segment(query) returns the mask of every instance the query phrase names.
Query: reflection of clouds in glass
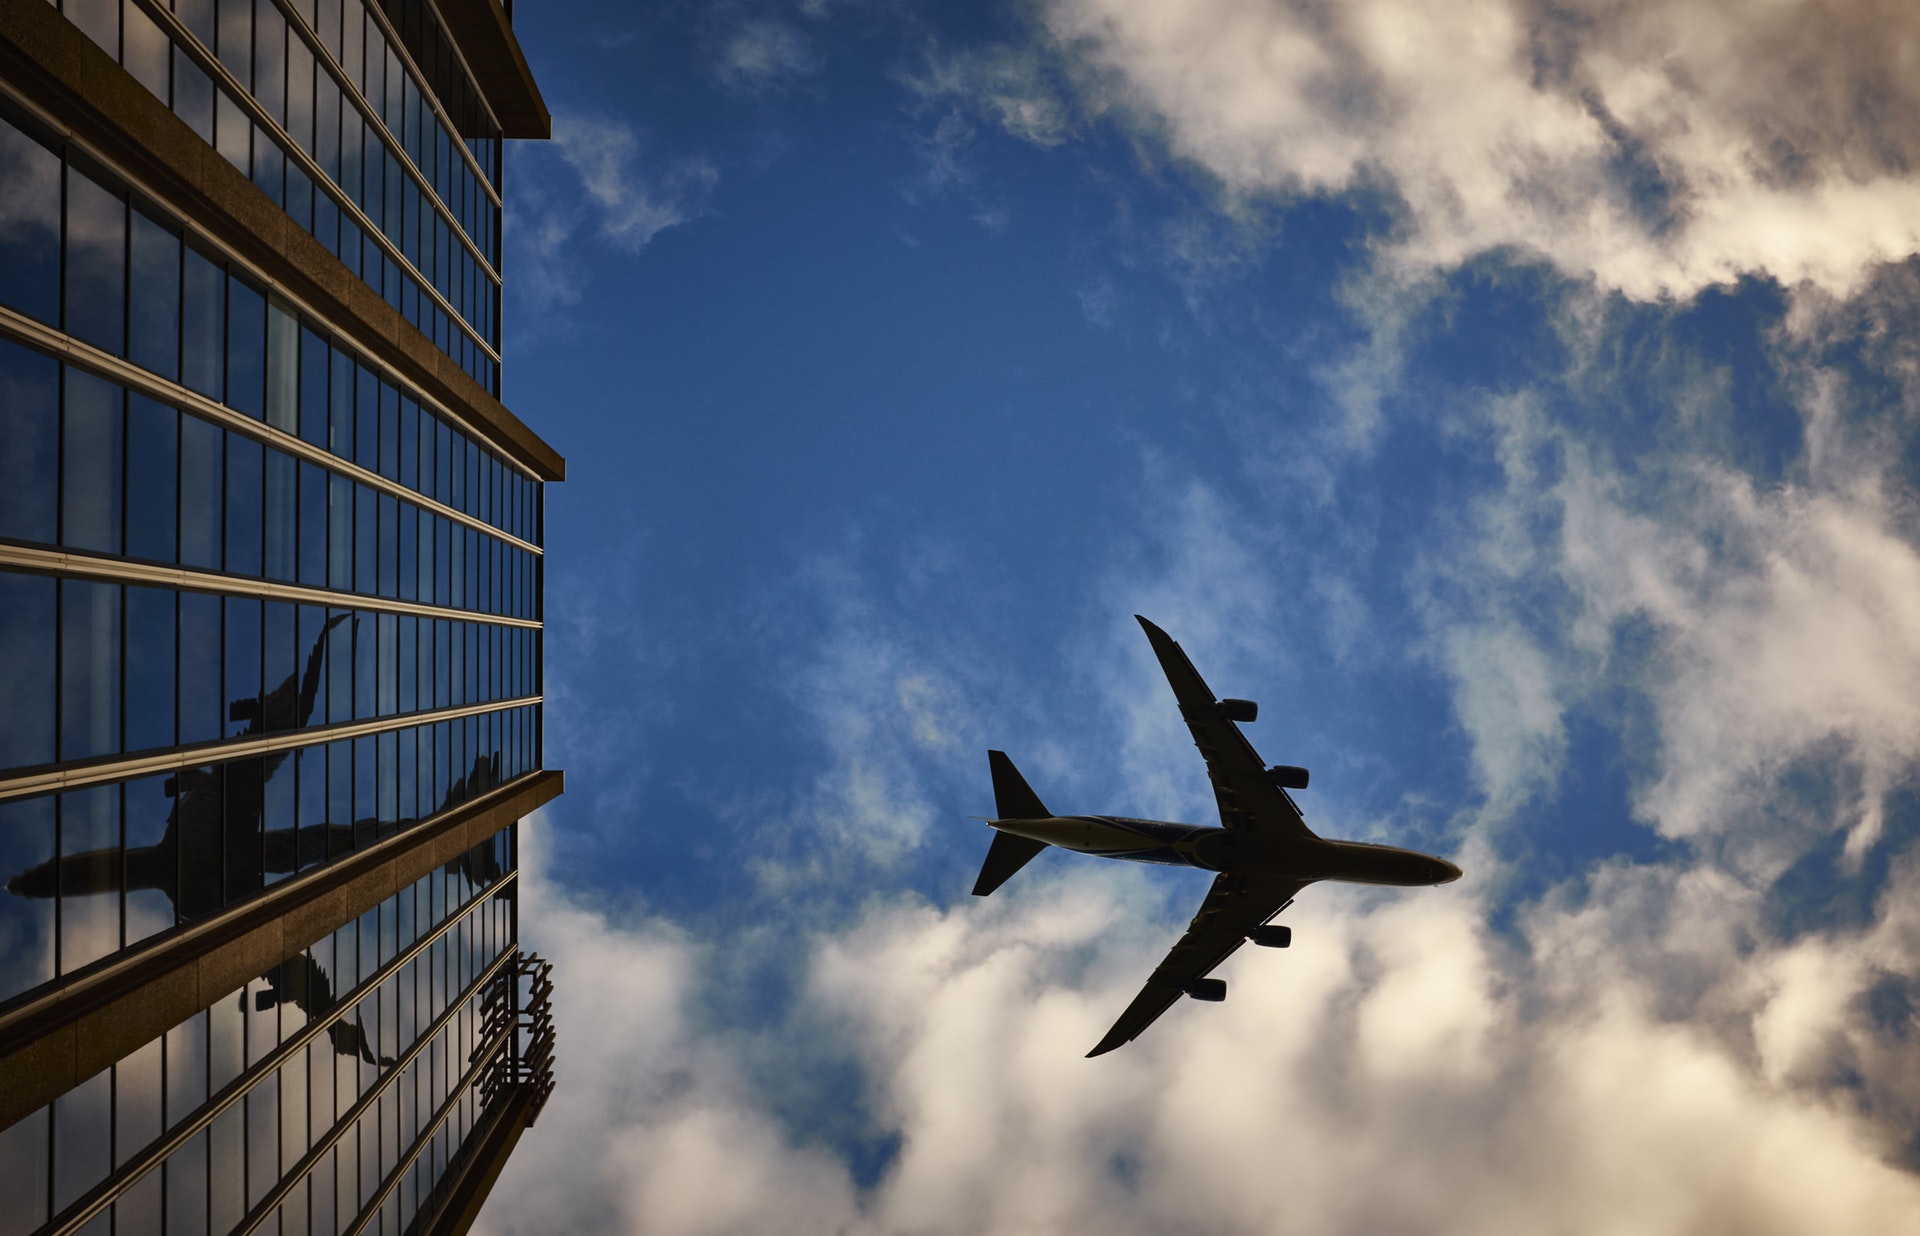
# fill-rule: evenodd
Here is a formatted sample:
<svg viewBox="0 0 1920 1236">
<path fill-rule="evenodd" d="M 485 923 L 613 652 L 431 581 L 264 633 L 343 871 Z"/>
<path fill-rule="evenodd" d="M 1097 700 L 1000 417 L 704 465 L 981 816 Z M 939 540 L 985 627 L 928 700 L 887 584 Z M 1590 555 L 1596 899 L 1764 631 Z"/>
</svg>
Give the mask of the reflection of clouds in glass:
<svg viewBox="0 0 1920 1236">
<path fill-rule="evenodd" d="M 17 873 L 35 870 L 53 860 L 55 843 L 54 800 L 50 795 L 32 799 L 0 802 L 0 868 L 9 875 L 8 896 L 0 897 L 0 1000 L 7 999 L 55 976 L 54 904 L 51 899 L 26 896 L 19 890 Z"/>
<path fill-rule="evenodd" d="M 60 188 L 60 162 L 57 155 L 4 122 L 0 122 L 0 184 L 7 185 L 7 192 L 0 195 L 0 244 L 46 245 L 57 253 Z"/>
<path fill-rule="evenodd" d="M 53 1103 L 53 1210 L 58 1213 L 105 1177 L 110 1167 L 111 1069 L 104 1070 L 61 1096 Z"/>
</svg>

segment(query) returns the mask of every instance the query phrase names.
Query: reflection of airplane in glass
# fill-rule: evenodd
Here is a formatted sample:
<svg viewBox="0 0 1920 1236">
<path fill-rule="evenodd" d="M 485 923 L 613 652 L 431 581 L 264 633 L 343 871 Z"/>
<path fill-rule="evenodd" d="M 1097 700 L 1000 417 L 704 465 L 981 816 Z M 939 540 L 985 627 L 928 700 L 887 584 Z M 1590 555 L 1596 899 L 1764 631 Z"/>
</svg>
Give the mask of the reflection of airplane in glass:
<svg viewBox="0 0 1920 1236">
<path fill-rule="evenodd" d="M 286 961 L 263 976 L 268 988 L 254 993 L 254 1011 L 261 1012 L 283 1003 L 293 1003 L 311 1020 L 328 1015 L 337 1003 L 329 977 L 317 961 L 304 953 Z M 337 1054 L 358 1057 L 369 1063 L 385 1067 L 395 1063 L 392 1057 L 376 1056 L 370 1039 L 357 1015 L 350 1020 L 343 1018 L 330 1025 L 327 1032 Z M 246 994 L 243 990 L 239 998 L 242 1011 L 246 1011 Z"/>
<path fill-rule="evenodd" d="M 165 790 L 174 801 L 162 839 L 152 846 L 126 848 L 124 886 L 130 891 L 155 889 L 173 901 L 180 921 L 195 920 L 223 906 L 227 887 L 249 890 L 259 888 L 263 874 L 289 874 L 330 853 L 341 853 L 416 822 L 411 818 L 383 824 L 375 820 L 260 831 L 266 786 L 293 751 L 283 750 L 219 767 L 188 768 L 167 779 Z M 262 699 L 237 700 L 230 705 L 230 718 L 249 722 L 239 739 L 298 729 L 309 722 L 316 704 L 329 631 L 350 615 L 342 613 L 323 625 L 301 673 L 292 675 Z M 12 877 L 5 887 L 14 895 L 34 899 L 120 891 L 119 850 L 111 849 L 71 854 L 39 864 Z M 499 784 L 500 762 L 496 754 L 477 757 L 468 772 L 450 787 L 440 811 Z M 500 876 L 499 863 L 488 850 L 485 856 L 463 855 L 451 865 L 478 887 Z"/>
<path fill-rule="evenodd" d="M 1104 1054 L 1133 1040 L 1183 995 L 1211 1002 L 1225 999 L 1225 981 L 1204 977 L 1247 941 L 1270 947 L 1288 947 L 1291 929 L 1269 924 L 1306 885 L 1323 880 L 1398 886 L 1434 885 L 1459 878 L 1460 869 L 1443 859 L 1396 847 L 1322 839 L 1309 830 L 1286 789 L 1307 787 L 1308 770 L 1291 766 L 1267 767 L 1234 723 L 1254 721 L 1258 707 L 1250 700 L 1216 699 L 1178 644 L 1149 621 L 1136 615 L 1148 636 L 1209 771 L 1223 826 L 1215 827 L 1106 816 L 1055 817 L 1043 805 L 1002 751 L 989 751 L 998 817 L 988 823 L 997 830 L 973 892 L 988 895 L 1048 845 L 1111 858 L 1196 867 L 1220 873 L 1186 932 L 1090 1056 Z"/>
</svg>

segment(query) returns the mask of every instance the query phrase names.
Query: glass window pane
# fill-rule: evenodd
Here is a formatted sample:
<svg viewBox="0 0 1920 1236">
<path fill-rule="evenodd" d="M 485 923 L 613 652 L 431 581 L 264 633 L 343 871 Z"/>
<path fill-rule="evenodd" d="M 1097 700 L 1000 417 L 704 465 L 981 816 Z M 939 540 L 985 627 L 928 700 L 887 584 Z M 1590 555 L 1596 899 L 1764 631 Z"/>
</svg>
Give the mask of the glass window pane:
<svg viewBox="0 0 1920 1236">
<path fill-rule="evenodd" d="M 353 719 L 353 634 L 359 623 L 351 617 L 351 611 L 334 610 L 329 617 L 344 619 L 332 624 L 327 639 L 326 665 L 327 685 L 327 722 L 331 724 Z M 336 822 L 345 823 L 352 817 L 336 815 Z"/>
<path fill-rule="evenodd" d="M 120 724 L 119 706 L 120 586 L 65 578 L 60 581 L 60 760 L 112 754 L 119 750 Z"/>
<path fill-rule="evenodd" d="M 0 1000 L 8 999 L 55 977 L 55 898 L 57 891 L 54 797 L 46 796 L 0 803 L 0 871 L 6 878 L 10 895 L 0 897 L 0 977 Z M 0 1180 L 6 1176 L 5 1155 L 0 1153 Z"/>
<path fill-rule="evenodd" d="M 217 570 L 222 567 L 224 514 L 222 507 L 225 435 L 221 428 L 192 416 L 182 416 L 180 426 L 180 562 L 185 565 Z"/>
<path fill-rule="evenodd" d="M 223 906 L 223 829 L 228 807 L 225 798 L 225 779 L 219 767 L 205 766 L 183 770 L 176 775 L 178 890 L 175 904 L 177 915 L 182 922 L 206 917 Z"/>
<path fill-rule="evenodd" d="M 375 715 L 376 703 L 376 662 L 377 640 L 375 617 L 369 613 L 357 613 L 354 620 L 354 702 L 353 717 L 357 720 L 371 719 Z"/>
<path fill-rule="evenodd" d="M 357 464 L 371 471 L 377 471 L 379 462 L 379 394 L 381 385 L 373 372 L 364 367 L 357 367 L 355 416 L 356 428 L 354 452 L 352 457 Z"/>
<path fill-rule="evenodd" d="M 48 763 L 54 759 L 55 602 L 56 581 L 51 578 L 0 572 L 0 769 Z"/>
<path fill-rule="evenodd" d="M 333 351 L 330 373 L 330 425 L 327 449 L 342 458 L 352 458 L 354 439 L 354 393 L 358 368 L 348 354 L 337 349 Z"/>
<path fill-rule="evenodd" d="M 398 596 L 406 600 L 417 600 L 417 587 L 418 509 L 412 503 L 398 503 L 397 551 Z"/>
<path fill-rule="evenodd" d="M 105 1177 L 108 1171 L 109 1125 L 111 1110 L 111 1073 L 103 1070 L 57 1099 L 53 1105 L 54 1161 L 53 1209 L 56 1214 Z"/>
<path fill-rule="evenodd" d="M 316 160 L 328 177 L 337 183 L 340 178 L 340 141 L 341 95 L 338 85 L 329 73 L 319 72 L 315 79 L 315 126 L 314 149 Z"/>
<path fill-rule="evenodd" d="M 137 3 L 128 0 L 121 6 L 124 40 L 122 62 L 129 72 L 163 103 L 169 99 L 169 67 L 171 43 L 167 36 Z"/>
<path fill-rule="evenodd" d="M 224 699 L 222 681 L 222 610 L 220 597 L 204 593 L 184 592 L 179 595 L 178 739 L 183 744 L 209 741 L 219 737 L 224 727 Z"/>
<path fill-rule="evenodd" d="M 66 370 L 63 427 L 62 543 L 75 548 L 118 554 L 121 549 L 121 513 L 123 453 L 122 388 L 70 367 Z"/>
<path fill-rule="evenodd" d="M 397 499 L 388 494 L 379 494 L 378 502 L 378 593 L 386 597 L 396 597 L 399 560 L 398 549 L 399 524 L 398 515 L 399 504 Z"/>
<path fill-rule="evenodd" d="M 375 594 L 377 582 L 376 572 L 378 564 L 377 545 L 378 526 L 376 512 L 376 492 L 367 486 L 354 484 L 354 590 L 364 594 Z"/>
<path fill-rule="evenodd" d="M 59 796 L 60 862 L 60 938 L 59 963 L 61 974 L 70 974 L 118 949 L 120 942 L 120 786 L 108 785 L 65 793 Z"/>
<path fill-rule="evenodd" d="M 164 1170 L 168 1233 L 205 1233 L 208 1229 L 208 1132 L 203 1130 L 167 1159 Z M 168 1066 L 171 1074 L 171 1052 Z"/>
<path fill-rule="evenodd" d="M 331 350 L 325 339 L 309 329 L 300 330 L 300 360 L 301 372 L 299 398 L 300 436 L 309 443 L 324 448 L 329 447 L 328 368 Z"/>
<path fill-rule="evenodd" d="M 300 728 L 325 722 L 328 714 L 326 703 L 327 686 L 326 663 L 329 652 L 328 633 L 340 623 L 330 620 L 324 608 L 304 605 L 299 607 L 296 638 L 297 668 L 301 676 L 297 704 L 293 711 L 292 728 Z"/>
<path fill-rule="evenodd" d="M 253 94 L 273 119 L 284 124 L 286 117 L 286 87 L 285 64 L 288 35 L 285 18 L 271 2 L 257 5 L 256 13 L 254 57 L 255 73 Z"/>
<path fill-rule="evenodd" d="M 132 751 L 171 746 L 175 740 L 176 593 L 166 590 L 131 586 L 127 588 L 126 749 Z"/>
<path fill-rule="evenodd" d="M 323 745 L 301 749 L 297 754 L 297 814 L 299 833 L 297 845 L 297 862 L 299 870 L 305 870 L 324 861 L 327 854 L 328 819 L 326 809 L 326 750 Z"/>
<path fill-rule="evenodd" d="M 260 757 L 229 761 L 223 768 L 226 798 L 224 806 L 225 856 L 225 900 L 230 904 L 258 890 L 262 884 L 264 779 L 264 764 Z"/>
<path fill-rule="evenodd" d="M 299 583 L 323 588 L 327 581 L 327 473 L 316 465 L 300 462 L 299 467 Z"/>
<path fill-rule="evenodd" d="M 300 332 L 297 321 L 291 312 L 279 303 L 270 301 L 268 305 L 266 344 L 266 376 L 267 386 L 266 419 L 269 424 L 292 435 L 299 431 L 298 411 L 300 376 L 298 358 Z"/>
<path fill-rule="evenodd" d="M 242 280 L 233 277 L 228 292 L 227 388 L 225 402 L 236 410 L 258 419 L 263 416 L 266 378 L 266 301 L 264 295 Z"/>
<path fill-rule="evenodd" d="M 165 1122 L 168 1128 L 174 1128 L 203 1105 L 209 1094 L 207 1086 L 208 1013 L 203 1010 L 169 1030 L 164 1041 L 166 1084 Z"/>
<path fill-rule="evenodd" d="M 44 322 L 56 323 L 59 313 L 60 245 L 60 159 L 56 153 L 0 118 L 0 182 L 8 186 L 8 215 L 4 226 L 0 226 L 0 302 Z"/>
<path fill-rule="evenodd" d="M 288 38 L 287 85 L 287 111 L 286 126 L 295 143 L 310 154 L 314 151 L 313 128 L 314 115 L 313 100 L 315 64 L 311 51 L 301 38 Z"/>
<path fill-rule="evenodd" d="M 295 835 L 297 811 L 296 777 L 297 765 L 291 752 L 269 755 L 262 760 L 265 781 L 261 817 L 261 865 L 265 883 L 271 884 L 292 874 L 297 869 Z"/>
<path fill-rule="evenodd" d="M 116 355 L 123 351 L 127 209 L 125 199 L 69 164 L 67 171 L 65 294 L 66 329 L 70 334 Z"/>
<path fill-rule="evenodd" d="M 208 1131 L 210 1167 L 209 1221 L 213 1232 L 230 1232 L 244 1215 L 244 1106 L 237 1104 L 216 1119 Z"/>
<path fill-rule="evenodd" d="M 127 455 L 131 463 L 127 478 L 127 553 L 134 557 L 172 563 L 175 558 L 176 540 L 179 415 L 175 409 L 133 393 L 128 398 Z"/>
<path fill-rule="evenodd" d="M 0 407 L 6 408 L 6 433 L 0 433 L 0 535 L 43 543 L 54 543 L 57 533 L 58 383 L 59 367 L 51 358 L 0 340 Z"/>
<path fill-rule="evenodd" d="M 125 787 L 125 836 L 126 854 L 125 941 L 130 945 L 172 926 L 176 919 L 174 904 L 178 855 L 170 840 L 177 782 L 172 775 L 161 775 L 128 782 Z"/>
<path fill-rule="evenodd" d="M 230 573 L 257 576 L 261 572 L 263 523 L 263 446 L 236 433 L 227 433 L 226 440 L 225 569 Z"/>
<path fill-rule="evenodd" d="M 297 489 L 299 464 L 295 457 L 270 448 L 265 451 L 264 468 L 264 531 L 262 573 L 268 579 L 291 581 L 296 577 L 298 520 Z"/>
<path fill-rule="evenodd" d="M 217 37 L 214 49 L 222 63 L 234 74 L 243 88 L 250 88 L 252 81 L 252 44 L 253 0 L 217 0 Z"/>
<path fill-rule="evenodd" d="M 225 610 L 225 693 L 227 700 L 227 737 L 258 735 L 261 731 L 261 675 L 262 671 L 261 602 L 254 598 L 228 597 L 223 599 Z"/>
<path fill-rule="evenodd" d="M 128 1188 L 115 1202 L 111 1212 L 113 1236 L 160 1236 L 163 1206 L 162 1175 L 155 1170 Z M 103 1224 L 108 1217 L 104 1215 L 93 1222 L 97 1225 Z M 133 0 L 127 0 L 130 8 Z"/>
<path fill-rule="evenodd" d="M 211 144 L 214 138 L 214 106 L 215 90 L 211 79 L 181 47 L 175 47 L 173 53 L 173 110 L 204 141 Z M 187 0 L 177 0 L 181 8 L 186 7 Z"/>
<path fill-rule="evenodd" d="M 133 212 L 130 245 L 132 268 L 130 289 L 129 358 L 137 365 L 171 379 L 178 375 L 180 342 L 181 242 L 174 233 L 137 210 Z"/>
<path fill-rule="evenodd" d="M 226 298 L 228 282 L 224 270 L 189 246 L 184 254 L 182 329 L 182 382 L 187 386 L 218 401 L 223 393 Z"/>
<path fill-rule="evenodd" d="M 114 1157 L 116 1167 L 127 1162 L 158 1137 L 161 1131 L 162 1039 L 156 1038 L 143 1047 L 123 1058 L 114 1066 L 113 1103 L 115 1124 Z"/>
</svg>

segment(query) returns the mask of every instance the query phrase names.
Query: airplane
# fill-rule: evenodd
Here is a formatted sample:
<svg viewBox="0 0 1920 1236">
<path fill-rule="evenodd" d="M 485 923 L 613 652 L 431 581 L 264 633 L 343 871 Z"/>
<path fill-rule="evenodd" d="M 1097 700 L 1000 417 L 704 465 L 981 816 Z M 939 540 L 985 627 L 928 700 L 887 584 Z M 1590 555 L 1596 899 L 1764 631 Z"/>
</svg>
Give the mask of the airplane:
<svg viewBox="0 0 1920 1236">
<path fill-rule="evenodd" d="M 1281 949 L 1291 945 L 1291 928 L 1271 923 L 1309 883 L 1328 881 L 1410 887 L 1443 884 L 1461 877 L 1461 869 L 1445 859 L 1393 846 L 1323 839 L 1310 830 L 1288 790 L 1308 787 L 1308 769 L 1285 765 L 1267 766 L 1237 726 L 1257 719 L 1258 704 L 1244 699 L 1216 699 L 1178 643 L 1146 618 L 1135 615 L 1152 645 L 1207 768 L 1222 822 L 1218 827 L 1110 816 L 1056 816 L 1046 808 L 1003 751 L 988 751 L 998 818 L 986 821 L 996 831 L 972 894 L 988 896 L 1048 845 L 1107 858 L 1200 868 L 1218 873 L 1196 916 L 1137 996 L 1088 1056 L 1100 1056 L 1133 1041 L 1182 996 L 1215 1003 L 1225 999 L 1225 980 L 1206 977 L 1245 942 Z"/>
</svg>

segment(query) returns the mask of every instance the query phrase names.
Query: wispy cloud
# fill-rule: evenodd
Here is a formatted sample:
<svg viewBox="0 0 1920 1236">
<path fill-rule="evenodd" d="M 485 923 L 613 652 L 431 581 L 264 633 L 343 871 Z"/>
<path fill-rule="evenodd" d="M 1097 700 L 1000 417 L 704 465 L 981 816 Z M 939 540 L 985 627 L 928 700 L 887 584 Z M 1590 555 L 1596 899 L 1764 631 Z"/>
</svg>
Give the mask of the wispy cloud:
<svg viewBox="0 0 1920 1236">
<path fill-rule="evenodd" d="M 716 168 L 702 157 L 662 157 L 647 152 L 641 132 L 628 122 L 564 111 L 555 116 L 552 145 L 515 151 L 516 166 L 509 182 L 507 238 L 516 250 L 514 291 L 537 311 L 578 302 L 592 264 L 582 256 L 581 246 L 598 242 L 626 254 L 638 254 L 662 231 L 688 222 L 704 211 L 720 179 Z"/>
<path fill-rule="evenodd" d="M 813 40 L 795 24 L 777 16 L 763 15 L 739 22 L 724 39 L 715 72 L 723 83 L 740 91 L 759 92 L 774 89 L 795 79 L 817 73 L 822 62 Z"/>
</svg>

